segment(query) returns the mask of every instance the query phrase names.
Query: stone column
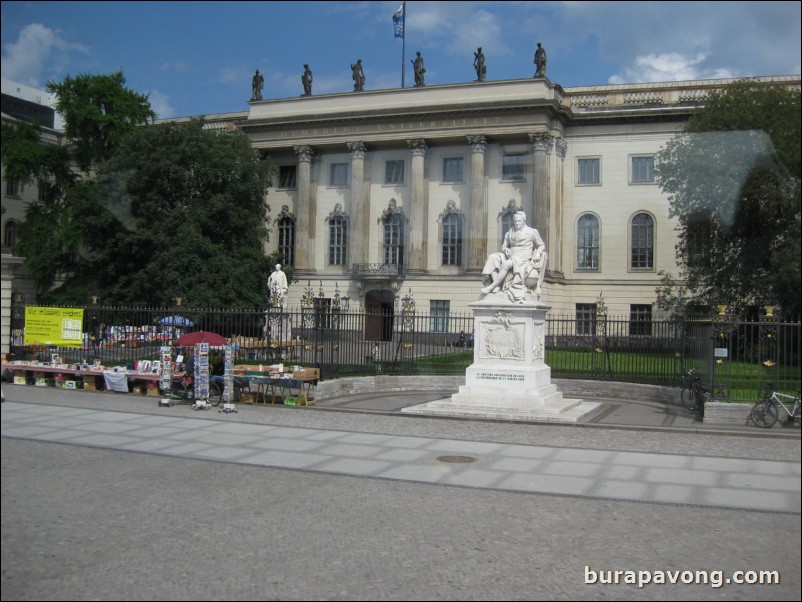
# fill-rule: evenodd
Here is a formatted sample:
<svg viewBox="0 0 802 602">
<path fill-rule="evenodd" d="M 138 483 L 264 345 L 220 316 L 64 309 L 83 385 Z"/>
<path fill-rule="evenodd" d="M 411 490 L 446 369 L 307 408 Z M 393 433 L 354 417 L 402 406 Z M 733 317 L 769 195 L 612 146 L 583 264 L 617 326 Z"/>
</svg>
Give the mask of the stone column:
<svg viewBox="0 0 802 602">
<path fill-rule="evenodd" d="M 347 149 L 351 152 L 350 181 L 351 195 L 350 217 L 351 231 L 348 238 L 349 252 L 349 261 L 351 265 L 368 263 L 369 219 L 369 205 L 366 201 L 364 178 L 364 158 L 367 147 L 363 141 L 346 142 Z"/>
<path fill-rule="evenodd" d="M 550 231 L 552 234 L 553 242 L 551 251 L 549 255 L 549 270 L 555 272 L 563 273 L 562 262 L 562 243 L 563 237 L 562 224 L 564 196 L 563 183 L 563 175 L 564 161 L 566 154 L 567 145 L 564 139 L 558 137 L 555 140 L 555 148 L 557 159 L 555 167 L 556 172 L 555 181 L 554 209 Z M 568 240 L 573 239 L 570 236 Z"/>
<path fill-rule="evenodd" d="M 295 269 L 301 271 L 312 269 L 313 254 L 311 245 L 313 238 L 311 230 L 312 222 L 310 218 L 311 198 L 311 164 L 313 149 L 307 145 L 293 146 L 298 159 L 297 196 L 294 213 L 296 217 L 295 232 Z"/>
<path fill-rule="evenodd" d="M 531 214 L 527 211 L 528 222 L 530 226 L 537 228 L 547 247 L 547 252 L 551 255 L 553 249 L 549 229 L 549 206 L 550 202 L 549 193 L 549 161 L 553 145 L 553 138 L 549 133 L 542 132 L 528 135 L 533 148 L 534 161 L 533 197 L 531 205 Z"/>
<path fill-rule="evenodd" d="M 424 162 L 427 146 L 425 139 L 406 140 L 412 153 L 411 170 L 411 176 L 410 218 L 408 240 L 407 270 L 412 273 L 425 271 L 427 266 L 427 223 L 428 207 L 424 176 Z"/>
<path fill-rule="evenodd" d="M 485 135 L 470 135 L 466 137 L 471 147 L 471 174 L 470 203 L 467 246 L 468 250 L 467 265 L 467 271 L 480 273 L 487 258 L 487 211 L 484 164 L 486 146 L 487 140 Z"/>
</svg>

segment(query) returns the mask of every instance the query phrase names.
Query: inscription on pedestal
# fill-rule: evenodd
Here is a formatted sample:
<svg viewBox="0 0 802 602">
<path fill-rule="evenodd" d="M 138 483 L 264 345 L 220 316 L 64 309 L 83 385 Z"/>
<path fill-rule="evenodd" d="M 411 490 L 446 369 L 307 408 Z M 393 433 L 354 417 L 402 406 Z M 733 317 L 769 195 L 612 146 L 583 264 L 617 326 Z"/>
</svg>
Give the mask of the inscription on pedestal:
<svg viewBox="0 0 802 602">
<path fill-rule="evenodd" d="M 524 374 L 514 374 L 490 372 L 477 372 L 475 375 L 475 380 L 481 380 L 501 382 L 511 382 L 524 381 L 525 379 Z"/>
</svg>

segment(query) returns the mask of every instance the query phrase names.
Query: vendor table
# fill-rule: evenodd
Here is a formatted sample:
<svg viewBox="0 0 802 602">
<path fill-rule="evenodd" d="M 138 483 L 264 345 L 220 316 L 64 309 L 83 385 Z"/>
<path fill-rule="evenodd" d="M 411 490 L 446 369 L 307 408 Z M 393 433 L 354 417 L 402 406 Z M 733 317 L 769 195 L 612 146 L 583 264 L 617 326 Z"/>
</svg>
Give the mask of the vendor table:
<svg viewBox="0 0 802 602">
<path fill-rule="evenodd" d="M 303 396 L 305 405 L 310 405 L 314 403 L 312 396 L 312 387 L 319 379 L 319 369 L 307 369 L 290 373 L 268 375 L 267 377 L 253 376 L 249 377 L 251 384 L 256 385 L 256 399 L 262 398 L 266 404 L 269 390 L 271 398 L 271 404 L 275 403 L 277 391 L 283 399 L 290 396 L 296 391 L 299 398 Z"/>
</svg>

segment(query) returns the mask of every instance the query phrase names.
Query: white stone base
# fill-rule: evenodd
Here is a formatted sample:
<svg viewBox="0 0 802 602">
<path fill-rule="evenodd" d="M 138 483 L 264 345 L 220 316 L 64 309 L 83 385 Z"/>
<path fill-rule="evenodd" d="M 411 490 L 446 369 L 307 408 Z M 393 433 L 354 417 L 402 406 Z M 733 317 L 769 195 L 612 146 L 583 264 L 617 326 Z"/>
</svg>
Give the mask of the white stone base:
<svg viewBox="0 0 802 602">
<path fill-rule="evenodd" d="M 472 417 L 539 422 L 576 422 L 602 405 L 596 402 L 584 402 L 580 399 L 564 399 L 562 394 L 551 381 L 550 368 L 544 363 L 545 341 L 545 318 L 549 306 L 529 297 L 522 303 L 511 303 L 503 294 L 490 294 L 472 304 L 475 331 L 474 362 L 466 371 L 466 384 L 449 398 L 406 408 L 402 412 L 419 414 Z"/>
<path fill-rule="evenodd" d="M 403 408 L 401 411 L 405 413 L 447 417 L 464 417 L 541 423 L 576 423 L 587 417 L 601 406 L 601 402 L 587 402 L 576 399 L 563 399 L 559 402 L 546 403 L 542 405 L 528 405 L 524 403 L 507 405 L 494 403 L 498 400 L 491 398 L 478 398 L 457 402 L 453 401 L 453 397 Z"/>
</svg>

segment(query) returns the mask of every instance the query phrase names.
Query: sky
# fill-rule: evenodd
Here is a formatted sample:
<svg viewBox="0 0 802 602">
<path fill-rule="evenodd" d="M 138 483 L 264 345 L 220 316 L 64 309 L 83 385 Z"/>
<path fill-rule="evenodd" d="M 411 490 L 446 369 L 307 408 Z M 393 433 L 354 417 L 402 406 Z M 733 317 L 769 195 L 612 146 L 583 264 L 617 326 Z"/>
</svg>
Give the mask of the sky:
<svg viewBox="0 0 802 602">
<path fill-rule="evenodd" d="M 401 63 L 405 63 L 405 86 L 413 86 L 412 60 L 419 51 L 425 61 L 427 86 L 475 81 L 474 52 L 481 46 L 485 55 L 488 81 L 533 77 L 533 56 L 538 41 L 548 53 L 547 78 L 564 87 L 680 80 L 801 74 L 800 2 L 470 2 L 407 1 L 405 43 L 394 35 L 392 17 L 402 4 L 400 0 L 385 2 L 2 2 L 2 78 L 43 90 L 48 80 L 61 82 L 67 75 L 125 73 L 127 88 L 149 95 L 152 107 L 161 118 L 207 115 L 248 110 L 252 78 L 257 67 L 265 78 L 264 100 L 301 96 L 303 65 L 308 63 L 314 74 L 313 95 L 354 91 L 350 65 L 362 58 L 367 90 L 401 87 Z"/>
</svg>

